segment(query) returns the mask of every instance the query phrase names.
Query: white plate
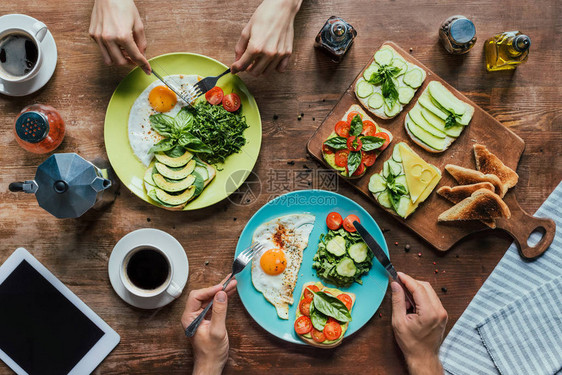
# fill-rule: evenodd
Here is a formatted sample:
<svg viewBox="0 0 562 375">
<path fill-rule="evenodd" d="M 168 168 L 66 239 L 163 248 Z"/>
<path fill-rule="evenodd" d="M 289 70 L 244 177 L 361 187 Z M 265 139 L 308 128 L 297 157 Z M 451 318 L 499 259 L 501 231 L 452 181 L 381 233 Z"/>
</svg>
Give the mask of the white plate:
<svg viewBox="0 0 562 375">
<path fill-rule="evenodd" d="M 26 81 L 16 83 L 3 81 L 0 77 L 0 93 L 5 95 L 18 97 L 31 94 L 42 88 L 51 78 L 55 70 L 57 62 L 57 48 L 52 33 L 48 30 L 41 44 L 41 50 L 43 54 L 43 61 L 40 69 L 35 77 Z M 11 14 L 0 17 L 0 23 L 7 28 L 14 27 L 21 27 L 31 29 L 32 25 L 38 21 L 34 18 L 23 14 Z"/>
<path fill-rule="evenodd" d="M 120 239 L 113 249 L 109 260 L 108 271 L 111 284 L 116 293 L 126 302 L 135 307 L 146 309 L 153 309 L 162 307 L 173 301 L 173 297 L 166 293 L 152 297 L 141 297 L 131 294 L 122 283 L 120 276 L 120 267 L 125 256 L 130 249 L 143 245 L 156 247 L 166 254 L 169 258 L 171 263 L 173 274 L 172 280 L 182 291 L 185 286 L 188 278 L 189 270 L 188 258 L 182 246 L 174 237 L 167 233 L 160 230 L 148 228 L 144 228 L 131 232 Z"/>
</svg>

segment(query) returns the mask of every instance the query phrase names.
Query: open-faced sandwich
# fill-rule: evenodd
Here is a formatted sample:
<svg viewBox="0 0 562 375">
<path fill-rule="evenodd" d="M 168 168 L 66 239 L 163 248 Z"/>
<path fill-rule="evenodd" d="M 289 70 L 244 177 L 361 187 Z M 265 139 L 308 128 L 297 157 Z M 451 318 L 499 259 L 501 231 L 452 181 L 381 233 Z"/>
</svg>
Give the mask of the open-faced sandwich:
<svg viewBox="0 0 562 375">
<path fill-rule="evenodd" d="M 407 61 L 391 46 L 383 45 L 374 55 L 373 62 L 364 71 L 362 77 L 359 78 L 355 86 L 355 94 L 363 106 L 376 116 L 386 120 L 394 117 L 400 113 L 406 104 L 410 102 L 414 96 L 416 91 L 422 84 L 426 77 L 426 73 L 422 68 Z"/>
<path fill-rule="evenodd" d="M 415 105 L 409 112 L 405 118 L 405 128 L 406 132 L 415 143 L 429 152 L 439 153 L 445 151 L 460 135 L 463 130 L 470 122 L 474 112 L 474 107 L 460 100 L 438 81 L 431 81 Z"/>
<path fill-rule="evenodd" d="M 380 173 L 372 174 L 369 184 L 369 189 L 374 196 L 378 203 L 391 212 L 396 214 L 405 219 L 416 210 L 419 205 L 430 195 L 441 179 L 441 171 L 436 167 L 426 162 L 405 143 L 402 142 L 395 145 L 393 150 L 392 157 L 383 163 L 383 169 Z"/>
<path fill-rule="evenodd" d="M 355 294 L 341 291 L 334 288 L 328 288 L 324 286 L 319 282 L 310 282 L 304 284 L 302 294 L 299 303 L 299 307 L 296 312 L 296 318 L 294 326 L 297 334 L 303 341 L 313 346 L 327 349 L 335 347 L 341 344 L 351 318 L 351 311 L 355 301 Z"/>
<path fill-rule="evenodd" d="M 375 121 L 364 112 L 359 105 L 354 104 L 347 110 L 342 119 L 335 124 L 334 130 L 323 143 L 322 151 L 324 160 L 343 177 L 354 178 L 358 178 L 364 175 L 368 167 L 373 165 L 377 157 L 389 144 L 392 140 L 392 135 L 389 131 L 378 126 Z"/>
</svg>

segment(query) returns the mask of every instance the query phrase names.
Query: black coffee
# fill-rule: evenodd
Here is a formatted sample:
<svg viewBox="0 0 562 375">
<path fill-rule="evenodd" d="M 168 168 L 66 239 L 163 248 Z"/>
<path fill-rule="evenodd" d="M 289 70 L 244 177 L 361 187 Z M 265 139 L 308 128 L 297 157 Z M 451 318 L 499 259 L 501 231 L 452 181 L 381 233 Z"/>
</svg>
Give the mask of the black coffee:
<svg viewBox="0 0 562 375">
<path fill-rule="evenodd" d="M 38 50 L 36 44 L 27 36 L 23 34 L 13 34 L 6 36 L 0 40 L 0 69 L 4 71 L 5 74 L 15 77 L 20 77 L 25 75 L 32 71 L 37 62 L 38 56 Z"/>
<path fill-rule="evenodd" d="M 137 288 L 148 290 L 153 290 L 161 286 L 167 281 L 170 270 L 169 264 L 165 256 L 158 251 L 151 248 L 145 248 L 139 250 L 132 255 L 126 267 L 126 272 L 129 279 Z"/>
</svg>

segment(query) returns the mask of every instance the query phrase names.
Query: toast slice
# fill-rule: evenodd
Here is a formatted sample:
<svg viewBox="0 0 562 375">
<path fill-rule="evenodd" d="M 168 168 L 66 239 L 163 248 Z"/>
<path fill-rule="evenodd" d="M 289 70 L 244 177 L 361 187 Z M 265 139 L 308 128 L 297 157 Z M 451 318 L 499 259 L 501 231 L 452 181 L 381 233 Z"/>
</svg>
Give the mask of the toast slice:
<svg viewBox="0 0 562 375">
<path fill-rule="evenodd" d="M 453 221 L 480 220 L 486 220 L 498 218 L 505 218 L 509 219 L 511 216 L 510 210 L 503 200 L 496 194 L 487 189 L 479 189 L 470 196 L 449 209 L 440 214 L 438 218 L 438 222 Z"/>
<path fill-rule="evenodd" d="M 454 204 L 458 203 L 466 198 L 470 197 L 474 192 L 480 189 L 487 189 L 495 193 L 495 188 L 491 183 L 487 182 L 481 182 L 477 183 L 468 185 L 461 185 L 453 187 L 448 186 L 444 186 L 438 189 L 437 193 Z"/>
<path fill-rule="evenodd" d="M 479 171 L 451 164 L 447 164 L 445 168 L 451 175 L 460 185 L 465 185 L 477 183 L 482 182 L 487 182 L 491 183 L 494 187 L 496 193 L 497 191 L 501 198 L 505 194 L 501 194 L 503 186 L 500 179 L 496 175 L 492 174 L 485 174 Z"/>
<path fill-rule="evenodd" d="M 495 155 L 488 150 L 486 146 L 478 144 L 473 146 L 477 170 L 485 174 L 492 174 L 497 176 L 500 180 L 502 184 L 501 196 L 503 197 L 509 188 L 513 187 L 517 184 L 519 176 L 515 171 L 508 167 Z"/>
</svg>

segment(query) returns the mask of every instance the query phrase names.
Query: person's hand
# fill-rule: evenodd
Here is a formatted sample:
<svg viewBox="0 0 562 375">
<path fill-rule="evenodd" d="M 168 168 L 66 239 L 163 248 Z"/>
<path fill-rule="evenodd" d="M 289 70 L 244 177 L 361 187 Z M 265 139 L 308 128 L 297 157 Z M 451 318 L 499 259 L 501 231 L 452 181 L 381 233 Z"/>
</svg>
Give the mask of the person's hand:
<svg viewBox="0 0 562 375">
<path fill-rule="evenodd" d="M 438 357 L 438 353 L 442 340 L 448 316 L 437 295 L 429 283 L 415 280 L 406 274 L 399 273 L 400 279 L 413 296 L 416 310 L 415 314 L 408 314 L 404 291 L 397 282 L 391 282 L 392 296 L 392 324 L 396 340 L 403 353 L 411 375 L 428 374 L 443 374 L 443 369 Z"/>
<path fill-rule="evenodd" d="M 302 0 L 264 0 L 258 7 L 245 27 L 235 48 L 235 61 L 231 67 L 232 73 L 247 71 L 254 75 L 267 74 L 276 69 L 280 72 L 284 72 L 289 63 L 289 58 L 292 52 L 294 32 L 294 18 L 300 7 Z"/>
<path fill-rule="evenodd" d="M 104 62 L 108 65 L 117 65 L 121 66 L 133 63 L 139 66 L 146 74 L 150 74 L 151 68 L 149 63 L 144 55 L 147 44 L 144 31 L 144 27 L 138 11 L 133 0 L 95 0 L 90 22 L 89 34 L 97 43 L 101 51 Z"/>
<path fill-rule="evenodd" d="M 184 312 L 182 316 L 181 321 L 184 330 L 188 327 L 191 322 L 199 315 L 208 304 L 214 298 L 213 305 L 209 313 L 211 318 L 203 320 L 192 339 L 192 344 L 194 359 L 194 365 L 193 374 L 204 374 L 208 375 L 221 374 L 223 368 L 228 358 L 229 342 L 225 323 L 227 311 L 227 295 L 233 293 L 236 287 L 237 282 L 234 278 L 228 286 L 226 291 L 222 291 L 222 286 L 226 279 L 219 284 L 205 289 L 194 290 L 189 294 Z"/>
</svg>

